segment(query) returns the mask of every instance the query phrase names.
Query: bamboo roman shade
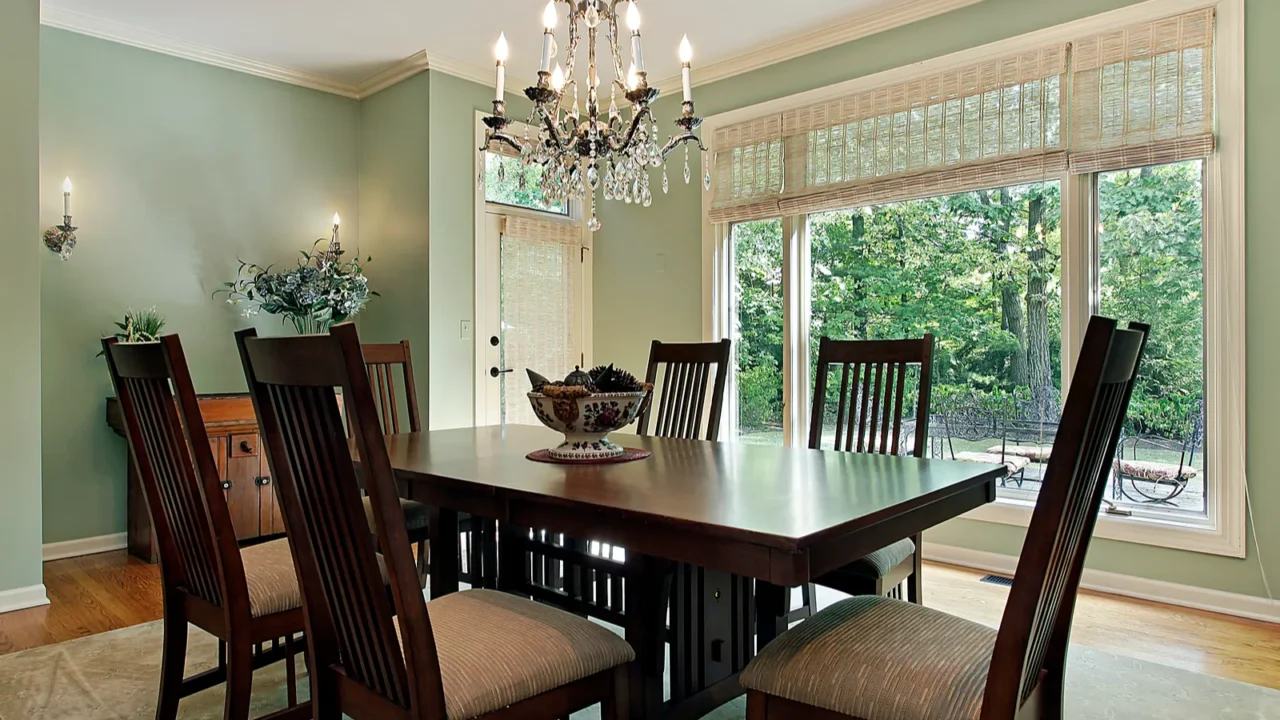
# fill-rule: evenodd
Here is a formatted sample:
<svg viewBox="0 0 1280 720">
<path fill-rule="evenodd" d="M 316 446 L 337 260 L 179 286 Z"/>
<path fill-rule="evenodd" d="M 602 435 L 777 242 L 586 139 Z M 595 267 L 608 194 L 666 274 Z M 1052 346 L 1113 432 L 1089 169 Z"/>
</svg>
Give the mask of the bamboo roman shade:
<svg viewBox="0 0 1280 720">
<path fill-rule="evenodd" d="M 715 166 L 711 221 L 732 222 L 855 207 L 1043 180 L 1066 171 L 1087 172 L 1204 157 L 1213 151 L 1213 10 L 1204 10 L 994 59 L 721 128 L 714 134 Z"/>
<path fill-rule="evenodd" d="M 548 373 L 566 373 L 580 363 L 581 328 L 582 266 L 582 228 L 579 223 L 559 222 L 512 216 L 504 218 L 501 242 L 502 367 L 515 369 L 516 374 L 507 376 L 509 383 L 503 399 L 506 422 L 512 423 L 538 424 L 524 393 L 516 390 L 523 387 L 525 367 Z"/>
<path fill-rule="evenodd" d="M 1208 9 L 1112 31 L 1074 42 L 1071 151 L 1072 172 L 1092 172 L 1205 157 L 1214 150 L 1213 117 L 1213 56 L 1214 10 Z"/>
</svg>

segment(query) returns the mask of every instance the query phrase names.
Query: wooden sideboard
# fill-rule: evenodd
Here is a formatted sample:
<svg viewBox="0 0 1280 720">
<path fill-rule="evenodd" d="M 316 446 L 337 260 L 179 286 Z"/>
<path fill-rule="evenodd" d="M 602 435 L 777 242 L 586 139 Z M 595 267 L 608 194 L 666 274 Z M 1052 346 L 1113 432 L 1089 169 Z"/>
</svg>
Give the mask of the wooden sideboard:
<svg viewBox="0 0 1280 720">
<path fill-rule="evenodd" d="M 200 407 L 237 538 L 242 542 L 281 535 L 285 530 L 265 454 L 260 447 L 257 422 L 250 397 L 246 394 L 199 395 Z M 127 506 L 128 548 L 131 554 L 150 562 L 157 562 L 159 557 L 150 517 L 130 451 L 127 461 L 128 502 Z M 125 432 L 122 415 L 117 398 L 107 398 L 106 421 L 115 432 L 123 437 Z"/>
</svg>

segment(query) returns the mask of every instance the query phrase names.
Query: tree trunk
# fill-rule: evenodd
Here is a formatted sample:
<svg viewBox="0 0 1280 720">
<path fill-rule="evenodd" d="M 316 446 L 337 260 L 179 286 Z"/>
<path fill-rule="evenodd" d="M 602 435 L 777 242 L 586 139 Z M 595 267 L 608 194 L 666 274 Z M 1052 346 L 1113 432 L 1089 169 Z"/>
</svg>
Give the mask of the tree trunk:
<svg viewBox="0 0 1280 720">
<path fill-rule="evenodd" d="M 1015 386 L 1025 386 L 1027 382 L 1027 344 L 1025 320 L 1017 279 L 1011 271 L 1003 270 L 995 273 L 994 277 L 1001 299 L 1001 311 L 1002 327 L 1017 339 L 1017 349 L 1010 358 L 1010 381 Z M 995 244 L 997 263 L 1007 263 L 1010 240 L 1012 236 L 1012 221 L 1001 221 Z M 1008 190 L 1003 188 L 997 191 L 1000 206 L 1007 207 L 1012 201 Z"/>
<path fill-rule="evenodd" d="M 1038 196 L 1031 198 L 1028 209 L 1028 259 L 1030 263 L 1026 294 L 1026 343 L 1027 353 L 1026 382 L 1036 399 L 1041 399 L 1046 389 L 1054 385 L 1053 381 L 1049 347 L 1048 299 L 1048 280 L 1052 273 L 1054 260 L 1047 250 L 1042 232 L 1038 227 L 1043 222 L 1044 208 L 1044 198 Z"/>
<path fill-rule="evenodd" d="M 855 300 L 854 308 L 862 308 L 862 312 L 855 312 L 855 338 L 867 340 L 868 335 L 870 310 L 866 296 L 865 283 L 859 275 L 855 274 L 854 279 L 851 284 Z M 855 249 L 862 265 L 857 272 L 862 273 L 866 272 L 867 260 L 867 254 L 865 245 L 866 225 L 866 220 L 861 211 L 854 211 L 851 216 L 851 244 Z"/>
</svg>

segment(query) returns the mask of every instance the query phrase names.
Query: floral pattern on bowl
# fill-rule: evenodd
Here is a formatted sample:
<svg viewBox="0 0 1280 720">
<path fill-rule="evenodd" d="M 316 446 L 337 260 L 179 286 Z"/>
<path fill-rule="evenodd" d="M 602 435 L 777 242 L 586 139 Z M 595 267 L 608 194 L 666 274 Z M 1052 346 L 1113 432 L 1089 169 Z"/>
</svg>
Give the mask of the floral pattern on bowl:
<svg viewBox="0 0 1280 720">
<path fill-rule="evenodd" d="M 637 392 L 619 393 L 598 393 L 575 398 L 554 398 L 538 392 L 530 392 L 528 396 L 535 414 L 544 425 L 565 435 L 565 441 L 559 446 L 549 450 L 551 457 L 563 460 L 594 460 L 615 458 L 624 454 L 625 449 L 607 439 L 607 435 L 633 423 L 646 406 L 651 391 L 646 389 Z"/>
</svg>

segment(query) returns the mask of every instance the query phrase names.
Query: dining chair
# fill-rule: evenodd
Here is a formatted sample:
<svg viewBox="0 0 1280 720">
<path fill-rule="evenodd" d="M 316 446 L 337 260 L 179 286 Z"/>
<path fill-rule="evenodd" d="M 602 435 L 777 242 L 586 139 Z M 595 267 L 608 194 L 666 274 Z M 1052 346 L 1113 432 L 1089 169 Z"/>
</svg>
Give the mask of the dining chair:
<svg viewBox="0 0 1280 720">
<path fill-rule="evenodd" d="M 1046 472 L 1032 516 L 999 630 L 910 603 L 880 596 L 853 597 L 825 609 L 764 648 L 740 678 L 748 693 L 747 720 L 839 720 L 991 720 L 1063 718 L 1065 668 L 1074 606 L 1083 567 L 1150 328 L 1135 322 L 1120 330 L 1114 320 L 1094 316 L 1088 326 Z"/>
<path fill-rule="evenodd" d="M 402 413 L 407 420 L 407 432 L 421 432 L 421 425 L 409 342 L 405 340 L 398 343 L 382 344 L 363 344 L 361 349 L 378 419 L 384 434 L 400 434 L 402 430 Z M 401 497 L 399 501 L 405 518 L 409 542 L 416 547 L 416 561 L 421 583 L 424 587 L 428 576 L 430 508 L 424 503 Z M 374 513 L 372 503 L 366 495 L 363 502 L 370 529 L 374 528 Z M 403 402 L 397 399 L 396 374 L 401 375 L 401 383 L 404 390 Z M 353 434 L 348 421 L 348 435 Z"/>
<path fill-rule="evenodd" d="M 652 342 L 645 381 L 654 386 L 654 397 L 639 418 L 637 434 L 688 439 L 704 439 L 713 441 L 718 439 L 731 351 L 731 340 L 725 339 L 712 343 L 666 343 L 656 340 Z M 654 420 L 653 432 L 648 431 L 651 415 Z M 662 380 L 657 379 L 661 368 Z M 708 388 L 711 392 L 708 405 Z"/>
<path fill-rule="evenodd" d="M 927 333 L 919 339 L 839 341 L 824 337 L 820 339 L 808 445 L 812 449 L 823 449 L 828 409 L 827 397 L 833 367 L 839 367 L 839 383 L 832 436 L 826 440 L 835 451 L 923 457 L 927 446 L 931 383 L 933 336 Z M 922 604 L 921 539 L 920 534 L 890 544 L 849 565 L 817 579 L 815 583 L 852 595 L 899 595 L 906 580 L 908 601 Z M 812 613 L 815 593 L 812 585 L 805 587 L 804 605 L 788 617 L 797 620 Z M 914 417 L 904 422 L 904 414 L 911 409 L 908 402 L 915 393 Z"/>
<path fill-rule="evenodd" d="M 603 720 L 624 717 L 626 668 L 635 657 L 630 645 L 606 628 L 562 611 L 493 590 L 466 590 L 426 602 L 418 582 L 396 484 L 381 430 L 373 420 L 377 412 L 354 324 L 344 323 L 330 329 L 331 334 L 259 339 L 251 328 L 235 335 L 266 445 L 268 460 L 279 489 L 302 587 L 317 720 L 335 720 L 340 717 L 444 720 L 458 718 L 553 720 L 599 702 Z M 367 532 L 352 455 L 335 399 L 335 387 L 340 387 L 355 430 L 355 443 L 374 514 L 376 538 Z M 379 580 L 380 564 L 377 547 L 382 547 L 395 615 Z"/>
<path fill-rule="evenodd" d="M 156 719 L 176 719 L 181 698 L 225 682 L 224 718 L 235 720 L 248 719 L 254 670 L 281 660 L 286 662 L 286 685 L 289 708 L 271 718 L 310 718 L 310 703 L 298 703 L 294 655 L 302 650 L 304 623 L 299 586 L 287 538 L 239 548 L 210 443 L 179 338 L 170 334 L 155 342 L 123 345 L 115 338 L 103 339 L 103 350 L 121 410 L 126 434 L 158 543 L 163 597 L 163 650 Z M 214 636 L 219 640 L 219 664 L 211 670 L 184 678 L 189 623 Z"/>
</svg>

